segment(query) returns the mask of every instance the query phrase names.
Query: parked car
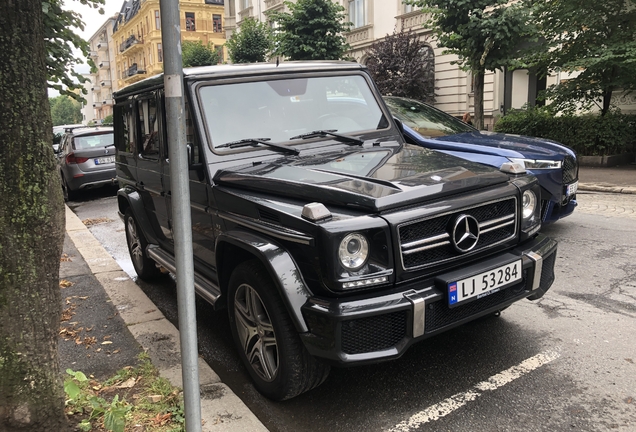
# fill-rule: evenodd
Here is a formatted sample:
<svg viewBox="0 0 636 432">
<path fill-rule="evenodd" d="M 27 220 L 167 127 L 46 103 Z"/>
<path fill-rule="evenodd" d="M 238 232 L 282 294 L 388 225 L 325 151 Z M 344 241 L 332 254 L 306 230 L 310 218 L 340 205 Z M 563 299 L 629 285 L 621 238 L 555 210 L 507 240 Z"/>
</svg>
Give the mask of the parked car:
<svg viewBox="0 0 636 432">
<path fill-rule="evenodd" d="M 576 194 L 578 187 L 578 163 L 575 152 L 569 148 L 554 141 L 524 136 L 480 131 L 452 116 L 424 103 L 405 98 L 384 96 L 384 99 L 392 114 L 403 122 L 405 139 L 409 142 L 456 156 L 475 162 L 482 163 L 498 168 L 504 163 L 515 162 L 521 164 L 529 172 L 536 176 L 542 189 L 541 198 L 541 217 L 544 224 L 552 223 L 571 214 L 577 205 Z"/>
<path fill-rule="evenodd" d="M 66 128 L 67 132 L 62 137 L 57 154 L 62 188 L 65 200 L 73 199 L 76 192 L 80 190 L 94 188 L 114 184 L 115 178 L 115 155 L 113 127 L 82 127 L 80 128 Z"/>
<path fill-rule="evenodd" d="M 59 125 L 53 127 L 53 146 L 54 152 L 58 152 L 60 143 L 63 136 L 66 131 L 75 128 L 84 127 L 84 124 L 74 124 L 70 125 Z"/>
<path fill-rule="evenodd" d="M 365 67 L 352 62 L 285 62 L 280 64 L 222 65 L 184 70 L 185 116 L 188 153 L 195 291 L 218 309 L 227 307 L 231 331 L 240 355 L 257 389 L 271 399 L 288 399 L 323 383 L 331 365 L 367 364 L 398 358 L 414 343 L 486 315 L 497 313 L 520 299 L 540 299 L 553 283 L 557 242 L 541 234 L 539 196 L 542 191 L 535 177 L 508 166 L 496 169 L 406 143 Z M 124 222 L 129 252 L 139 278 L 151 279 L 163 269 L 175 273 L 171 179 L 164 102 L 164 76 L 156 75 L 124 88 L 115 93 L 114 115 L 119 212 Z"/>
</svg>

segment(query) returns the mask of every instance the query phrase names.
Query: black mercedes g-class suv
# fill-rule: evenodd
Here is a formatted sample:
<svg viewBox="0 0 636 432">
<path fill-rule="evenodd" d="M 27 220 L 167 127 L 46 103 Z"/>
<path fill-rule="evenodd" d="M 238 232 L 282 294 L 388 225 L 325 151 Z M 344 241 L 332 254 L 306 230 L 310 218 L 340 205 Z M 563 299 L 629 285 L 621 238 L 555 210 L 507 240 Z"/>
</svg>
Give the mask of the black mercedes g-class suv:
<svg viewBox="0 0 636 432">
<path fill-rule="evenodd" d="M 227 307 L 232 333 L 241 357 L 259 391 L 276 400 L 291 398 L 324 382 L 331 365 L 355 365 L 399 358 L 411 344 L 506 307 L 522 298 L 539 299 L 552 285 L 557 242 L 540 234 L 540 188 L 535 178 L 513 163 L 499 170 L 405 143 L 398 122 L 391 117 L 365 67 L 351 62 L 286 62 L 275 64 L 227 65 L 185 69 L 184 80 L 196 293 L 217 307 Z M 162 269 L 175 273 L 171 207 L 171 189 L 164 103 L 164 78 L 160 74 L 117 91 L 114 112 L 119 211 L 125 223 L 128 246 L 138 277 L 149 280 Z"/>
</svg>

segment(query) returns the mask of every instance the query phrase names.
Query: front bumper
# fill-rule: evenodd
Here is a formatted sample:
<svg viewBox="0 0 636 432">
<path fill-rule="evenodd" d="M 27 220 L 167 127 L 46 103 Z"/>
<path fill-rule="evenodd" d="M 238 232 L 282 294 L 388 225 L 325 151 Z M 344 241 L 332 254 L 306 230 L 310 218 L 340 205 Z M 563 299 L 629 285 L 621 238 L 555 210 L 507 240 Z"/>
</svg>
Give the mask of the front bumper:
<svg viewBox="0 0 636 432">
<path fill-rule="evenodd" d="M 475 273 L 507 263 L 516 258 L 522 258 L 523 277 L 520 282 L 472 302 L 449 308 L 446 290 L 436 284 L 434 278 L 404 284 L 401 290 L 387 295 L 373 295 L 353 300 L 339 300 L 311 299 L 301 308 L 310 332 L 299 335 L 311 354 L 333 364 L 342 365 L 374 363 L 400 357 L 412 344 L 478 318 L 498 311 L 523 298 L 534 300 L 541 298 L 553 283 L 557 242 L 540 234 L 530 242 L 464 269 L 468 273 Z M 443 279 L 444 275 L 436 276 Z"/>
</svg>

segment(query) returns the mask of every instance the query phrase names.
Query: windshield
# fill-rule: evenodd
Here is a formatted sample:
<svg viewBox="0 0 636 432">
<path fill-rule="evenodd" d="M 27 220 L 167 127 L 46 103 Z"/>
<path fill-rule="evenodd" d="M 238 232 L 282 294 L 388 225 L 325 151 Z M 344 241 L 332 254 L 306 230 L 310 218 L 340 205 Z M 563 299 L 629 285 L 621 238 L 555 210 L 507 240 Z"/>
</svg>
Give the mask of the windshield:
<svg viewBox="0 0 636 432">
<path fill-rule="evenodd" d="M 393 116 L 397 118 L 424 137 L 429 138 L 434 138 L 468 132 L 474 132 L 474 129 L 461 121 L 445 113 L 418 101 L 401 98 L 385 97 L 384 99 Z"/>
<path fill-rule="evenodd" d="M 296 136 L 318 130 L 328 130 L 342 134 L 356 134 L 388 127 L 389 125 L 371 91 L 366 80 L 360 74 L 349 76 L 319 77 L 275 80 L 230 84 L 210 85 L 201 88 L 199 93 L 211 143 L 214 148 L 233 142 L 246 139 L 268 139 L 275 143 L 286 142 Z"/>
<path fill-rule="evenodd" d="M 96 134 L 90 135 L 76 136 L 74 139 L 74 149 L 78 150 L 87 149 L 110 146 L 114 144 L 114 136 L 112 131 L 108 133 Z"/>
</svg>

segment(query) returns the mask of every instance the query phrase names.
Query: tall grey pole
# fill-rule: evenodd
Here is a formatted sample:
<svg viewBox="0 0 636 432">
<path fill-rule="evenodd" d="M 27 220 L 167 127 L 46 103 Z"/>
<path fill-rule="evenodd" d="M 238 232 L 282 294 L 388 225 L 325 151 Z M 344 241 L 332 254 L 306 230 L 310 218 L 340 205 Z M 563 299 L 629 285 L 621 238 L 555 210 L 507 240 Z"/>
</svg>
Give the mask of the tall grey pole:
<svg viewBox="0 0 636 432">
<path fill-rule="evenodd" d="M 166 107 L 167 133 L 169 149 L 172 215 L 173 224 L 177 280 L 178 312 L 181 345 L 182 371 L 186 428 L 187 432 L 201 432 L 201 414 L 198 369 L 198 359 L 192 242 L 190 199 L 188 165 L 186 143 L 186 132 L 184 96 L 179 5 L 178 0 L 160 0 L 161 25 L 164 56 L 164 80 Z"/>
</svg>

